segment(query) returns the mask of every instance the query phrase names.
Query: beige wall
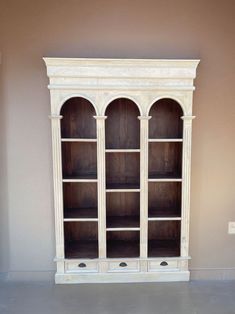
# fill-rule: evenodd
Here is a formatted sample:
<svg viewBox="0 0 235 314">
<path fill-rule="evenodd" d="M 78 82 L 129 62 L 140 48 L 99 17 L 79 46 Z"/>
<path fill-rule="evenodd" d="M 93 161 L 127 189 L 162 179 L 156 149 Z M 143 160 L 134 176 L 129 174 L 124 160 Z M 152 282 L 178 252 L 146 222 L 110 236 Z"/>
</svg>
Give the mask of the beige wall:
<svg viewBox="0 0 235 314">
<path fill-rule="evenodd" d="M 12 278 L 24 277 L 26 272 L 37 271 L 37 274 L 49 274 L 54 268 L 53 260 L 54 252 L 54 232 L 52 186 L 51 138 L 49 115 L 49 95 L 47 84 L 46 70 L 42 60 L 42 56 L 61 57 L 162 58 L 200 58 L 194 105 L 194 113 L 197 117 L 193 126 L 192 183 L 192 194 L 190 248 L 192 257 L 191 266 L 194 278 L 226 278 L 230 275 L 235 278 L 235 236 L 227 235 L 227 225 L 229 220 L 235 221 L 235 140 L 235 40 L 235 1 L 189 0 L 125 0 L 114 1 L 103 0 L 31 1 L 1 0 L 0 19 L 0 48 L 3 56 L 1 70 L 2 78 L 0 124 L 1 144 L 0 165 L 1 173 L 0 184 L 1 192 L 0 271 L 9 270 Z"/>
</svg>

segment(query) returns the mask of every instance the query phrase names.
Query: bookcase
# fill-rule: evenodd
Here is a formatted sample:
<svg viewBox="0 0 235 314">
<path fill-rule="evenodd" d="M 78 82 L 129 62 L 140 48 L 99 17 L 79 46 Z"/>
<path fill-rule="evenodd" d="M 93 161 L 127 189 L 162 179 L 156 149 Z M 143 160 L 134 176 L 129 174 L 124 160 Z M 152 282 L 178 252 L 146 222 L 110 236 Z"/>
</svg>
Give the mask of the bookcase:
<svg viewBox="0 0 235 314">
<path fill-rule="evenodd" d="M 55 260 L 57 267 L 55 278 L 56 283 L 187 281 L 191 277 L 188 268 L 189 250 L 190 177 L 191 151 L 192 111 L 193 82 L 199 60 L 163 60 L 117 59 L 44 58 L 50 83 L 52 139 L 54 192 L 56 250 Z"/>
</svg>

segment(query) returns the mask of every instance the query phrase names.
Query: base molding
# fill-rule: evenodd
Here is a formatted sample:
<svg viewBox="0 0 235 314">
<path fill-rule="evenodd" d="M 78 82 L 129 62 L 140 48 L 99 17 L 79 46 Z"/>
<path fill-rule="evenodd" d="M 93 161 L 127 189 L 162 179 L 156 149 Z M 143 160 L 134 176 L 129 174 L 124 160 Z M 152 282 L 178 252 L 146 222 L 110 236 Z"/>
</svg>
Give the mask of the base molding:
<svg viewBox="0 0 235 314">
<path fill-rule="evenodd" d="M 193 280 L 201 280 L 199 281 L 208 280 L 216 280 L 220 281 L 227 280 L 235 280 L 235 267 L 233 268 L 194 268 L 190 269 L 190 279 Z"/>
<path fill-rule="evenodd" d="M 190 271 L 182 271 L 178 272 L 170 271 L 163 271 L 165 272 L 145 273 L 98 273 L 90 274 L 92 273 L 82 274 L 62 274 L 56 273 L 55 278 L 55 284 L 70 284 L 91 283 L 132 283 L 137 282 L 135 283 L 146 282 L 166 282 L 185 281 L 189 281 L 190 275 Z"/>
</svg>

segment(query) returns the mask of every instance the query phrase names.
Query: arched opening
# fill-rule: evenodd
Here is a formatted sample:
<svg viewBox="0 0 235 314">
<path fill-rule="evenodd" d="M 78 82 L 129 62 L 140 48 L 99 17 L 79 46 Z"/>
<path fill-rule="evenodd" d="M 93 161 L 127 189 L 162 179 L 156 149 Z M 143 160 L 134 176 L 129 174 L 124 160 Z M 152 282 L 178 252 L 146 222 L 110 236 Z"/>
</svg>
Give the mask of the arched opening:
<svg viewBox="0 0 235 314">
<path fill-rule="evenodd" d="M 113 100 L 108 106 L 105 113 L 107 117 L 105 124 L 106 144 L 106 186 L 108 193 L 106 193 L 106 222 L 107 228 L 139 228 L 140 224 L 140 195 L 139 191 L 140 185 L 140 122 L 138 118 L 140 114 L 138 107 L 133 101 L 125 98 Z M 111 258 L 134 257 L 139 257 L 139 247 L 140 236 L 139 231 L 113 231 L 111 230 L 107 232 L 107 257 Z"/>
<path fill-rule="evenodd" d="M 167 98 L 163 98 L 155 102 L 152 106 L 150 110 L 149 115 L 152 117 L 149 122 L 149 138 L 157 138 L 161 139 L 168 138 L 182 138 L 183 126 L 183 122 L 180 116 L 183 116 L 183 112 L 181 106 L 175 100 Z"/>
<path fill-rule="evenodd" d="M 61 138 L 96 138 L 96 120 L 92 117 L 96 115 L 95 109 L 92 104 L 87 99 L 80 97 L 74 97 L 67 100 L 63 105 L 61 109 L 61 115 L 64 117 L 61 121 Z"/>
<path fill-rule="evenodd" d="M 111 102 L 108 106 L 106 110 L 105 114 L 107 118 L 105 126 L 106 142 L 106 148 L 115 149 L 135 149 L 139 148 L 140 142 L 140 125 L 138 117 L 140 114 L 139 110 L 136 104 L 132 100 L 124 98 L 120 98 Z"/>
<path fill-rule="evenodd" d="M 183 122 L 181 118 L 183 114 L 181 106 L 173 99 L 160 99 L 152 105 L 149 115 L 153 117 L 149 120 L 149 164 L 148 175 L 149 179 L 148 200 L 148 217 L 154 219 L 160 219 L 164 218 L 164 222 L 154 221 L 149 221 L 148 226 L 148 257 L 171 256 L 180 256 L 181 202 L 182 157 L 182 148 Z"/>
<path fill-rule="evenodd" d="M 63 194 L 64 220 L 65 250 L 65 258 L 98 258 L 98 224 L 96 220 L 98 216 L 97 203 L 97 150 L 96 127 L 96 121 L 93 116 L 96 115 L 93 105 L 86 99 L 79 97 L 74 97 L 67 100 L 63 105 L 61 111 L 62 118 L 61 123 L 62 153 Z"/>
</svg>

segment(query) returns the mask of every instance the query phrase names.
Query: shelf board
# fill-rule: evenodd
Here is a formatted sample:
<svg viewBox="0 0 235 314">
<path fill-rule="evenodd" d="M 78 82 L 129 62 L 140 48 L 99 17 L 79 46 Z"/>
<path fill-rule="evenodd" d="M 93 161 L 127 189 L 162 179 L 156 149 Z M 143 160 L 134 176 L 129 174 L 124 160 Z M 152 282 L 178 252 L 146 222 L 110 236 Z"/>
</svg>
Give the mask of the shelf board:
<svg viewBox="0 0 235 314">
<path fill-rule="evenodd" d="M 181 138 L 162 138 L 156 139 L 150 138 L 152 139 L 148 139 L 148 142 L 183 142 L 183 139 Z"/>
<path fill-rule="evenodd" d="M 128 228 L 132 230 L 134 229 L 139 230 L 140 222 L 140 217 L 138 216 L 107 216 L 106 218 L 107 222 L 106 224 L 107 230 L 112 229 L 120 229 L 118 228 L 124 229 Z"/>
<path fill-rule="evenodd" d="M 131 258 L 138 257 L 140 256 L 140 252 L 139 245 L 140 247 L 139 241 L 131 241 L 125 240 L 127 241 L 121 240 L 108 240 L 107 243 L 107 257 L 110 258 Z"/>
<path fill-rule="evenodd" d="M 88 241 L 69 241 L 65 243 L 65 258 L 84 258 L 91 259 L 98 258 L 98 241 L 92 240 Z"/>
<path fill-rule="evenodd" d="M 136 153 L 140 152 L 140 149 L 106 149 L 105 152 L 108 153 Z"/>
<path fill-rule="evenodd" d="M 61 138 L 61 142 L 97 142 L 97 139 L 93 138 L 95 139 L 91 138 Z"/>
<path fill-rule="evenodd" d="M 70 209 L 70 208 L 64 210 L 64 221 L 98 221 L 97 212 L 97 208 L 74 208 Z"/>
<path fill-rule="evenodd" d="M 181 220 L 180 214 L 180 210 L 176 210 L 171 208 L 164 208 L 166 209 L 160 208 L 149 208 L 148 213 L 148 220 Z"/>
<path fill-rule="evenodd" d="M 180 241 L 174 240 L 149 240 L 148 243 L 148 257 L 176 257 L 180 256 Z"/>
<path fill-rule="evenodd" d="M 148 217 L 148 221 L 180 221 L 181 219 L 181 217 Z"/>
<path fill-rule="evenodd" d="M 182 178 L 150 178 L 149 177 L 148 182 L 182 182 Z"/>
<path fill-rule="evenodd" d="M 120 231 L 140 231 L 140 227 L 117 227 L 113 228 L 106 228 L 106 231 L 113 231 L 111 232 Z"/>
<path fill-rule="evenodd" d="M 86 175 L 72 176 L 66 176 L 61 180 L 64 182 L 97 182 L 98 180 L 96 174 L 95 175 L 91 174 L 93 175 L 88 175 L 84 174 Z"/>
</svg>

